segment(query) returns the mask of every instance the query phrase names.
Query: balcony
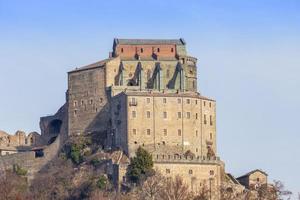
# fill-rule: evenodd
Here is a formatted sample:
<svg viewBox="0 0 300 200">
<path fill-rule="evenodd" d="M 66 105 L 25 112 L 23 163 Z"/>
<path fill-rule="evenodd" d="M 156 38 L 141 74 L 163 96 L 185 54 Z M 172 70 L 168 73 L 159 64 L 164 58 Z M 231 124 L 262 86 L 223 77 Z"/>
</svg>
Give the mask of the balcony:
<svg viewBox="0 0 300 200">
<path fill-rule="evenodd" d="M 129 102 L 129 106 L 137 106 L 137 102 L 135 101 L 131 102 Z"/>
</svg>

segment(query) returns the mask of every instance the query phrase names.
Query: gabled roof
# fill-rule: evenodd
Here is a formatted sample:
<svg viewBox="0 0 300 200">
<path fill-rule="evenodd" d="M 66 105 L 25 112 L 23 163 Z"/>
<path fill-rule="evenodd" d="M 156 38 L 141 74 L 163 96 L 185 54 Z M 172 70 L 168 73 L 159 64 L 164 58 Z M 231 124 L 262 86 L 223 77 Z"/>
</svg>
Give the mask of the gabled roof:
<svg viewBox="0 0 300 200">
<path fill-rule="evenodd" d="M 111 58 L 107 59 L 105 59 L 91 64 L 78 68 L 77 68 L 74 70 L 67 72 L 70 73 L 81 71 L 95 68 L 99 67 L 103 67 L 110 59 L 111 61 Z"/>
<path fill-rule="evenodd" d="M 254 173 L 256 172 L 260 172 L 267 176 L 269 175 L 265 172 L 259 169 L 254 169 L 256 170 L 251 171 L 246 174 L 239 177 L 237 179 L 243 178 L 249 176 Z"/>
<path fill-rule="evenodd" d="M 115 38 L 114 41 L 114 45 L 122 44 L 127 45 L 153 45 L 157 44 L 160 45 L 167 44 L 184 45 L 186 44 L 183 38 L 177 39 L 123 39 Z"/>
</svg>

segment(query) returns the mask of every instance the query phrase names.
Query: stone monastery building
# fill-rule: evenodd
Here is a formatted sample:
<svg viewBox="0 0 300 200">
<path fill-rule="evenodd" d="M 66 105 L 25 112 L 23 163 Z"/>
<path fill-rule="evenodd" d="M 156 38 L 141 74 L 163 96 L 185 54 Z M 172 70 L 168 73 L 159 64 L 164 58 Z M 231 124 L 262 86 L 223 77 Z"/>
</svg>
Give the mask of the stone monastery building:
<svg viewBox="0 0 300 200">
<path fill-rule="evenodd" d="M 68 72 L 68 89 L 66 93 L 66 102 L 55 115 L 42 117 L 40 123 L 42 145 L 48 145 L 71 136 L 95 134 L 105 150 L 121 149 L 128 158 L 133 157 L 137 148 L 141 146 L 152 154 L 155 168 L 164 175 L 174 177 L 179 174 L 190 185 L 192 190 L 197 190 L 203 184 L 209 185 L 210 189 L 216 194 L 225 176 L 224 164 L 217 155 L 216 134 L 216 104 L 215 100 L 202 96 L 197 90 L 197 59 L 188 55 L 185 41 L 181 39 L 168 40 L 150 39 L 114 39 L 112 51 L 107 59 L 85 66 L 77 68 L 72 71 Z M 118 163 L 112 168 L 116 183 L 120 184 L 126 180 L 125 174 L 128 163 Z M 50 147 L 58 149 L 58 145 Z"/>
</svg>

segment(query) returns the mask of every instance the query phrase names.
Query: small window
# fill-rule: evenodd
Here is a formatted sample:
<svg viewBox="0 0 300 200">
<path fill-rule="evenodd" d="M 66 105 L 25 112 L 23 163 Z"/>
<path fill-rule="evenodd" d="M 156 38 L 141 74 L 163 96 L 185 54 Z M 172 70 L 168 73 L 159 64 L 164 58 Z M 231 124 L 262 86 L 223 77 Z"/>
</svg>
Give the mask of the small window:
<svg viewBox="0 0 300 200">
<path fill-rule="evenodd" d="M 195 102 L 196 106 L 198 102 L 196 99 Z"/>
<path fill-rule="evenodd" d="M 174 52 L 174 48 L 171 48 L 171 52 Z"/>
<path fill-rule="evenodd" d="M 157 48 L 157 52 L 160 52 L 160 48 Z"/>
<path fill-rule="evenodd" d="M 207 124 L 207 121 L 205 113 L 204 116 L 204 124 Z"/>
<path fill-rule="evenodd" d="M 77 107 L 77 101 L 74 101 L 74 107 Z"/>
<path fill-rule="evenodd" d="M 121 53 L 125 52 L 124 51 L 123 47 L 122 49 L 121 47 Z"/>
<path fill-rule="evenodd" d="M 206 106 L 206 101 L 203 101 L 203 106 Z"/>
<path fill-rule="evenodd" d="M 136 111 L 132 111 L 132 117 L 135 118 L 136 118 Z"/>
<path fill-rule="evenodd" d="M 163 103 L 166 103 L 167 102 L 166 98 L 163 98 Z"/>
<path fill-rule="evenodd" d="M 27 138 L 26 140 L 25 138 L 25 144 L 29 143 L 28 142 Z"/>
<path fill-rule="evenodd" d="M 134 141 L 134 144 L 137 144 L 137 141 Z"/>
<path fill-rule="evenodd" d="M 198 119 L 198 113 L 196 113 L 195 118 Z"/>
<path fill-rule="evenodd" d="M 178 112 L 178 118 L 181 119 L 181 112 Z"/>
<path fill-rule="evenodd" d="M 210 170 L 209 174 L 210 172 L 210 175 L 214 175 L 214 170 Z"/>
<path fill-rule="evenodd" d="M 99 102 L 100 101 L 101 104 L 103 102 L 103 98 L 100 98 Z"/>
<path fill-rule="evenodd" d="M 198 148 L 196 148 L 196 152 L 198 152 Z"/>
<path fill-rule="evenodd" d="M 167 112 L 163 112 L 163 118 L 166 119 L 167 117 Z"/>
<path fill-rule="evenodd" d="M 82 99 L 81 104 L 82 105 L 84 105 L 84 101 Z"/>
<path fill-rule="evenodd" d="M 189 174 L 193 174 L 193 172 L 190 168 L 189 173 Z"/>
<path fill-rule="evenodd" d="M 148 136 L 149 135 L 152 133 L 150 133 L 150 129 L 147 129 L 146 131 Z"/>
<path fill-rule="evenodd" d="M 177 99 L 178 104 L 181 104 L 181 99 Z"/>
<path fill-rule="evenodd" d="M 211 105 L 211 101 L 209 104 L 209 107 L 211 107 L 212 103 Z"/>
<path fill-rule="evenodd" d="M 167 129 L 163 129 L 164 136 L 167 136 Z"/>
<path fill-rule="evenodd" d="M 212 141 L 213 137 L 212 133 L 210 133 L 210 134 L 210 138 Z"/>
<path fill-rule="evenodd" d="M 141 52 L 142 54 L 144 50 L 142 49 L 144 48 L 141 48 Z"/>
<path fill-rule="evenodd" d="M 77 114 L 77 110 L 74 110 L 74 116 L 78 115 Z"/>
<path fill-rule="evenodd" d="M 181 136 L 181 129 L 178 129 L 178 136 Z"/>
<path fill-rule="evenodd" d="M 170 169 L 166 169 L 166 173 L 169 174 L 170 174 Z"/>
<path fill-rule="evenodd" d="M 33 138 L 31 136 L 30 141 L 31 146 L 34 142 Z"/>
<path fill-rule="evenodd" d="M 93 100 L 91 98 L 89 102 L 91 104 L 93 104 Z"/>
<path fill-rule="evenodd" d="M 190 119 L 190 112 L 187 112 L 187 119 Z"/>
<path fill-rule="evenodd" d="M 150 103 L 150 98 L 147 98 L 147 103 Z"/>
<path fill-rule="evenodd" d="M 147 118 L 150 118 L 151 116 L 150 111 L 147 111 Z"/>
<path fill-rule="evenodd" d="M 212 126 L 213 125 L 212 116 L 210 114 L 210 125 Z"/>
<path fill-rule="evenodd" d="M 196 130 L 196 137 L 198 137 L 198 130 Z"/>
<path fill-rule="evenodd" d="M 136 129 L 133 129 L 132 131 L 133 135 L 136 135 Z"/>
<path fill-rule="evenodd" d="M 187 99 L 186 102 L 188 104 L 190 104 L 190 99 Z"/>
<path fill-rule="evenodd" d="M 162 144 L 165 145 L 165 141 L 162 141 Z"/>
<path fill-rule="evenodd" d="M 257 178 L 257 182 L 261 181 L 259 180 L 261 179 Z"/>
</svg>

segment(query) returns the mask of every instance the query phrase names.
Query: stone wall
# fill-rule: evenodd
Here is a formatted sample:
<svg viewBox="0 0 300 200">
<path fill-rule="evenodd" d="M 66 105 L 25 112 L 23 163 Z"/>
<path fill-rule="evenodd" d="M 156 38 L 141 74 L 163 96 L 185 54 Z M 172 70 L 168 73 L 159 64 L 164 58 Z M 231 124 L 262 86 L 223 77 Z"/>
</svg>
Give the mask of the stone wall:
<svg viewBox="0 0 300 200">
<path fill-rule="evenodd" d="M 180 154 L 189 150 L 194 154 L 202 157 L 211 154 L 210 157 L 216 155 L 216 130 L 215 107 L 215 101 L 203 97 L 195 94 L 181 93 L 183 94 L 140 92 L 126 92 L 115 96 L 112 106 L 112 126 L 115 131 L 117 144 L 131 157 L 139 146 L 146 148 L 149 152 L 158 151 L 165 148 L 168 152 L 172 147 L 176 147 Z"/>
</svg>

